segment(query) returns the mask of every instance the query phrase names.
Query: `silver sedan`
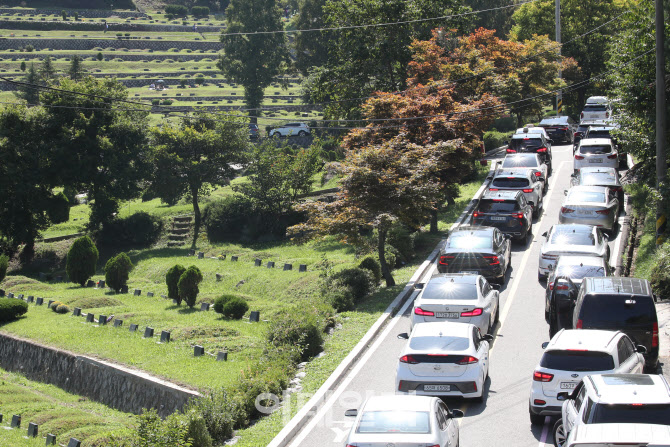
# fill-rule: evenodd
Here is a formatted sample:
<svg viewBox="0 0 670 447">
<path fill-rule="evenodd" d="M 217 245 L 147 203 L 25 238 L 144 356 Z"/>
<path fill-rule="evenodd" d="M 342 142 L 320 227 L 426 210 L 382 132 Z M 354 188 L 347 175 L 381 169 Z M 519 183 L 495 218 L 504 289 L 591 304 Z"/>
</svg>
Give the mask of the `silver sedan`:
<svg viewBox="0 0 670 447">
<path fill-rule="evenodd" d="M 563 225 L 555 225 L 547 232 L 542 235 L 545 239 L 542 244 L 539 258 L 538 279 L 543 280 L 554 269 L 557 259 L 562 255 L 572 255 L 595 256 L 603 258 L 607 262 L 609 259 L 609 253 L 608 240 L 607 236 L 603 234 L 601 230 L 591 225 L 573 224 L 567 224 Z"/>
<path fill-rule="evenodd" d="M 613 233 L 617 222 L 619 210 L 619 201 L 617 197 L 616 191 L 608 187 L 598 186 L 592 186 L 576 185 L 566 192 L 566 198 L 564 201 L 559 214 L 559 223 L 575 223 L 593 225 Z"/>
</svg>

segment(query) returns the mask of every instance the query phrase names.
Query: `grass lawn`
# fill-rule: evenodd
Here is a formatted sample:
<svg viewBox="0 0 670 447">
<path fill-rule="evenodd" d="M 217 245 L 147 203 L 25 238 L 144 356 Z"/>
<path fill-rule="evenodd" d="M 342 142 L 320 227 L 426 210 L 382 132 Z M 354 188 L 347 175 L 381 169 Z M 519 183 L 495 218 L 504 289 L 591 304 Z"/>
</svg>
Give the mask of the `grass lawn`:
<svg viewBox="0 0 670 447">
<path fill-rule="evenodd" d="M 638 236 L 640 241 L 636 256 L 634 260 L 634 277 L 641 278 L 650 279 L 651 275 L 651 271 L 656 259 L 655 255 L 656 249 L 655 221 L 653 217 L 645 220 L 644 230 L 642 234 Z"/>
</svg>

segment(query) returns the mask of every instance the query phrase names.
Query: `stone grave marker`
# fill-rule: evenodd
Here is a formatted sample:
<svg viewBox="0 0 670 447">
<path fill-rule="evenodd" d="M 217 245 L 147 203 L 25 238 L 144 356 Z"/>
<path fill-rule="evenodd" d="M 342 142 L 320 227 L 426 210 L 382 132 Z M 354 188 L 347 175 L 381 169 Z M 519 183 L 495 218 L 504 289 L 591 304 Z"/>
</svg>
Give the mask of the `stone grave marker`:
<svg viewBox="0 0 670 447">
<path fill-rule="evenodd" d="M 161 298 L 165 299 L 169 298 L 167 296 L 162 294 L 161 297 Z"/>
<path fill-rule="evenodd" d="M 125 294 L 128 293 L 128 287 L 129 286 L 125 285 L 121 287 L 120 292 L 121 293 Z"/>
<path fill-rule="evenodd" d="M 73 316 L 81 316 L 81 308 L 75 307 L 73 311 Z"/>
<path fill-rule="evenodd" d="M 30 303 L 32 303 L 34 300 L 34 296 L 28 296 L 27 298 L 27 302 Z"/>
<path fill-rule="evenodd" d="M 144 333 L 144 338 L 152 338 L 154 334 L 154 329 L 150 327 L 146 327 Z"/>
<path fill-rule="evenodd" d="M 204 355 L 204 347 L 197 345 L 194 348 L 194 356 L 200 356 Z"/>
<path fill-rule="evenodd" d="M 292 270 L 292 264 L 285 263 L 283 269 L 283 271 L 288 271 Z"/>
<path fill-rule="evenodd" d="M 2 422 L 3 416 L 1 412 L 0 415 L 0 424 Z"/>
<path fill-rule="evenodd" d="M 257 258 L 254 261 L 254 265 L 260 267 L 262 263 L 262 260 Z"/>
<path fill-rule="evenodd" d="M 5 291 L 2 289 L 0 289 L 0 297 L 5 297 Z"/>
<path fill-rule="evenodd" d="M 113 327 L 121 327 L 123 323 L 123 320 L 119 319 L 115 319 L 114 322 Z"/>
<path fill-rule="evenodd" d="M 105 280 L 100 280 L 99 282 L 98 280 L 97 287 L 100 288 L 105 288 Z"/>
<path fill-rule="evenodd" d="M 49 300 L 48 302 L 48 306 L 46 307 L 51 308 L 51 306 L 55 300 Z"/>
<path fill-rule="evenodd" d="M 134 292 L 134 296 L 140 296 L 141 294 L 141 290 L 139 289 L 135 289 Z"/>
<path fill-rule="evenodd" d="M 222 275 L 220 273 L 216 273 L 216 281 L 219 282 L 222 280 Z"/>
<path fill-rule="evenodd" d="M 56 445 L 56 436 L 53 434 L 48 433 L 46 437 L 46 445 Z"/>
<path fill-rule="evenodd" d="M 306 272 L 307 270 L 307 265 L 303 264 L 300 264 L 299 267 L 299 272 Z"/>
<path fill-rule="evenodd" d="M 11 428 L 20 428 L 21 420 L 21 416 L 19 415 L 13 415 L 12 417 L 11 424 Z"/>
<path fill-rule="evenodd" d="M 171 333 L 168 331 L 162 331 L 161 333 L 160 342 L 163 343 L 169 343 L 170 341 L 170 337 Z"/>
<path fill-rule="evenodd" d="M 138 327 L 138 325 L 136 324 L 130 324 L 129 329 L 130 332 L 136 332 Z"/>
<path fill-rule="evenodd" d="M 59 282 L 63 282 L 63 276 L 60 275 L 56 277 L 56 282 L 61 283 Z"/>
<path fill-rule="evenodd" d="M 28 426 L 27 435 L 29 437 L 36 437 L 38 434 L 38 425 L 34 423 L 30 422 Z"/>
<path fill-rule="evenodd" d="M 178 304 L 178 300 L 176 299 L 172 299 L 173 304 L 177 305 Z"/>
<path fill-rule="evenodd" d="M 89 323 L 93 323 L 94 321 L 94 314 L 92 313 L 87 313 L 86 318 L 86 322 Z"/>
<path fill-rule="evenodd" d="M 8 293 L 8 298 L 14 298 L 14 294 L 11 292 Z"/>
<path fill-rule="evenodd" d="M 252 322 L 259 322 L 260 312 L 258 311 L 252 311 L 250 314 L 249 321 Z"/>
<path fill-rule="evenodd" d="M 204 252 L 198 252 L 198 259 L 204 259 Z"/>
<path fill-rule="evenodd" d="M 43 303 L 43 298 L 39 297 L 38 297 L 35 304 L 38 305 L 42 305 Z"/>
<path fill-rule="evenodd" d="M 70 438 L 69 443 L 68 441 L 67 447 L 81 447 L 81 441 L 80 441 L 75 438 Z"/>
<path fill-rule="evenodd" d="M 231 256 L 231 261 L 236 262 L 238 261 L 238 256 Z"/>
<path fill-rule="evenodd" d="M 147 292 L 147 296 L 150 297 L 154 297 L 154 293 L 152 292 Z"/>
<path fill-rule="evenodd" d="M 267 268 L 274 268 L 275 264 L 275 262 L 273 261 L 268 261 L 267 266 Z"/>
<path fill-rule="evenodd" d="M 190 249 L 188 255 L 191 256 L 195 256 L 195 251 L 194 249 Z"/>
<path fill-rule="evenodd" d="M 92 280 L 88 280 L 87 285 L 86 283 L 86 287 L 93 287 L 95 286 L 95 282 Z"/>
<path fill-rule="evenodd" d="M 98 323 L 101 325 L 106 325 L 107 323 L 107 316 L 102 314 L 100 316 L 99 314 Z"/>
<path fill-rule="evenodd" d="M 209 310 L 210 304 L 208 303 L 201 303 L 200 310 L 201 311 L 207 311 Z"/>
<path fill-rule="evenodd" d="M 227 361 L 228 352 L 223 351 L 219 351 L 217 355 L 217 361 Z"/>
<path fill-rule="evenodd" d="M 24 296 L 24 294 L 20 294 L 16 297 L 19 299 L 23 300 Z"/>
</svg>

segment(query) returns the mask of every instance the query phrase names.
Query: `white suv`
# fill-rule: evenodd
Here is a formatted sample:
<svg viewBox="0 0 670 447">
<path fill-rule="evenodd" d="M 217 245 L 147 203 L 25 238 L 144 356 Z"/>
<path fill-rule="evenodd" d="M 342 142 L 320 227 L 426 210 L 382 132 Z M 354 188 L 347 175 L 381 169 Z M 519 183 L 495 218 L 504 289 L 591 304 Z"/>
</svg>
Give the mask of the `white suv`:
<svg viewBox="0 0 670 447">
<path fill-rule="evenodd" d="M 605 121 L 612 118 L 612 110 L 608 99 L 603 96 L 594 96 L 587 99 L 583 110 L 580 115 L 580 122 L 591 121 Z"/>
<path fill-rule="evenodd" d="M 598 374 L 585 376 L 571 394 L 559 392 L 558 399 L 564 400 L 562 408 L 562 418 L 558 420 L 554 426 L 554 446 L 564 447 L 568 436 L 576 427 L 586 424 L 625 423 L 636 423 L 670 425 L 670 386 L 662 375 L 648 374 Z"/>
<path fill-rule="evenodd" d="M 529 410 L 531 423 L 535 425 L 543 424 L 546 416 L 561 415 L 561 403 L 557 398 L 558 392 L 572 391 L 585 375 L 591 373 L 642 373 L 644 366 L 644 357 L 628 336 L 621 331 L 589 330 L 563 330 L 556 333 L 550 342 L 543 343 L 544 352 L 534 372 L 530 391 Z"/>
<path fill-rule="evenodd" d="M 281 137 L 294 136 L 305 136 L 311 133 L 309 126 L 305 123 L 299 122 L 293 123 L 287 123 L 277 128 L 271 130 L 269 134 L 270 137 L 281 136 Z"/>
<path fill-rule="evenodd" d="M 619 167 L 618 152 L 614 146 L 612 140 L 608 138 L 588 138 L 580 140 L 577 150 L 574 153 L 574 171 L 577 172 L 580 168 L 587 167 L 597 167 L 599 168 L 606 167 L 618 169 Z"/>
<path fill-rule="evenodd" d="M 597 424 L 583 425 L 575 428 L 571 433 L 566 443 L 566 447 L 609 447 L 626 446 L 639 447 L 643 446 L 660 447 L 665 447 L 670 446 L 670 426 L 654 424 L 612 423 L 606 423 L 604 424 Z"/>
</svg>

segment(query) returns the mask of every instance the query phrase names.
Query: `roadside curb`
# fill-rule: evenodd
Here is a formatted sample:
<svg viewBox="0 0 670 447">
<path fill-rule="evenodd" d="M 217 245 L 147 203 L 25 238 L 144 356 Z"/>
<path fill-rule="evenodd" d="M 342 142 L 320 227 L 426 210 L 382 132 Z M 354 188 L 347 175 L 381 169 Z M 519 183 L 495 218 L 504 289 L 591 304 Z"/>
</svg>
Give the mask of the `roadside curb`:
<svg viewBox="0 0 670 447">
<path fill-rule="evenodd" d="M 336 388 L 342 381 L 355 364 L 365 353 L 382 330 L 390 320 L 396 317 L 396 313 L 410 296 L 414 290 L 414 285 L 422 280 L 431 269 L 445 241 L 441 241 L 414 273 L 403 289 L 387 307 L 384 312 L 357 344 L 310 399 L 266 447 L 285 447 L 316 413 L 327 397 L 328 393 Z M 481 196 L 490 182 L 492 177 L 487 177 L 452 227 L 450 231 L 464 223 L 471 213 L 475 200 Z M 495 163 L 491 163 L 490 171 L 494 171 Z"/>
</svg>

